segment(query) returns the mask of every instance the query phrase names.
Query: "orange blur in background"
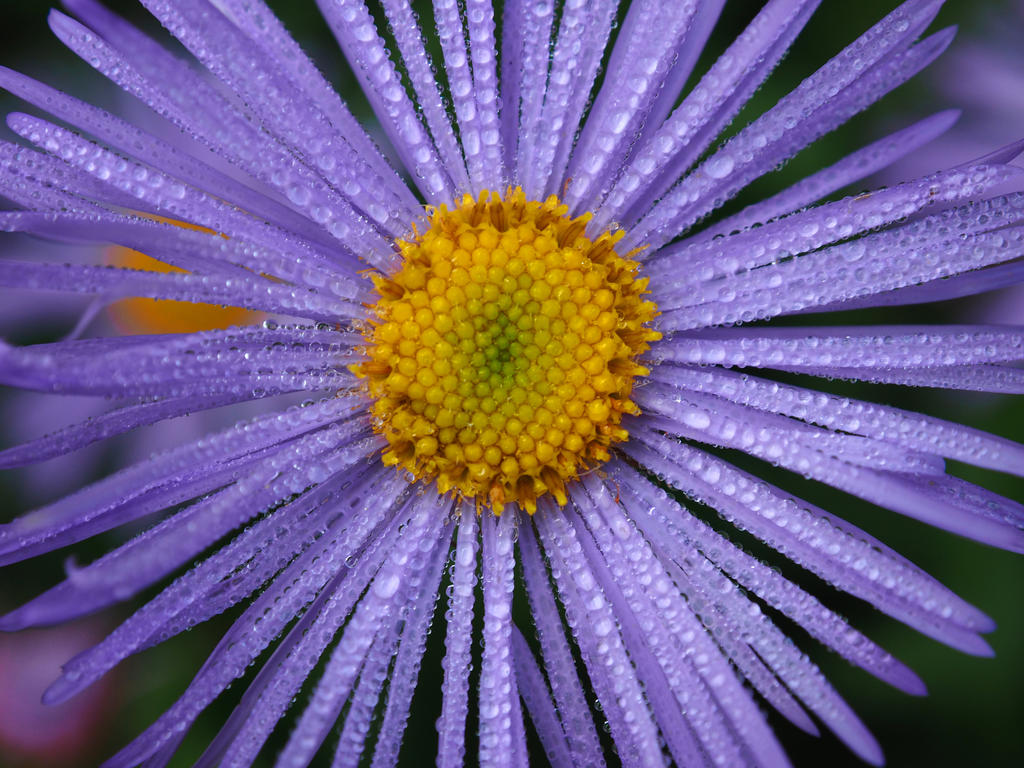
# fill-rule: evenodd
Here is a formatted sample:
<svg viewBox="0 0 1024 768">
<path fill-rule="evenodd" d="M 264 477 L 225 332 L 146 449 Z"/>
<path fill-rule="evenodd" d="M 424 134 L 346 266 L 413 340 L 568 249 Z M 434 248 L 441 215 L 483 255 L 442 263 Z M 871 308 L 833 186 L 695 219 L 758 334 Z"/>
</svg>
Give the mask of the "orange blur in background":
<svg viewBox="0 0 1024 768">
<path fill-rule="evenodd" d="M 228 307 L 202 303 L 144 298 L 125 298 L 112 303 L 107 310 L 112 322 L 121 334 L 140 334 L 190 333 L 261 322 L 264 317 L 263 313 L 238 307 Z M 176 272 L 183 274 L 186 270 L 164 263 L 137 251 L 120 246 L 111 246 L 104 251 L 104 263 L 111 266 L 162 273 Z M 211 233 L 210 229 L 182 222 L 154 216 L 150 218 L 189 229 Z"/>
</svg>

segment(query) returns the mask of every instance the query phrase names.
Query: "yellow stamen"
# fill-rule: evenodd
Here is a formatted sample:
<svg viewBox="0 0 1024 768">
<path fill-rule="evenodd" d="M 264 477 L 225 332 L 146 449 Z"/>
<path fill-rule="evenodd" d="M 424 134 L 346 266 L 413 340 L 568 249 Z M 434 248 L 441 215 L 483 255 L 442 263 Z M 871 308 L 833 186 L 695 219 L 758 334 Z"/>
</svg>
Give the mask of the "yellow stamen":
<svg viewBox="0 0 1024 768">
<path fill-rule="evenodd" d="M 605 232 L 592 239 L 584 233 L 591 214 L 569 218 L 567 207 L 553 195 L 543 202 L 529 201 L 518 187 L 504 195 L 484 191 L 477 200 L 466 194 L 456 207 L 431 209 L 429 229 L 397 244 L 404 259 L 398 273 L 373 279 L 378 295 L 366 333 L 366 361 L 352 369 L 367 381 L 377 431 L 389 440 L 382 460 L 424 479 L 436 479 L 441 492 L 451 491 L 499 513 L 504 503 L 515 502 L 532 515 L 538 496 L 549 493 L 560 506 L 567 503 L 566 486 L 593 465 L 609 459 L 608 446 L 629 436 L 620 425 L 622 414 L 638 412 L 630 397 L 634 377 L 646 371 L 634 361 L 660 335 L 645 326 L 657 314 L 654 304 L 643 299 L 648 281 L 637 277 L 638 263 L 613 251 L 623 232 Z"/>
</svg>

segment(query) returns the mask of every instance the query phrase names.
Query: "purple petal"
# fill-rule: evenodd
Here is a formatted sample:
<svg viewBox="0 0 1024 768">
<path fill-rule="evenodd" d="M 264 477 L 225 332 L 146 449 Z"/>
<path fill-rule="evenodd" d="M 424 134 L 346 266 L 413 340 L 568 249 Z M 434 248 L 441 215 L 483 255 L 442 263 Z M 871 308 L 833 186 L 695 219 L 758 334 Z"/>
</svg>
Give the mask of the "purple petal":
<svg viewBox="0 0 1024 768">
<path fill-rule="evenodd" d="M 482 550 L 484 611 L 483 654 L 478 692 L 479 700 L 479 762 L 484 768 L 511 766 L 515 764 L 514 719 L 521 718 L 518 703 L 519 696 L 513 671 L 511 642 L 514 547 L 513 535 L 516 524 L 513 514 L 504 514 L 499 517 L 484 514 L 482 522 L 483 546 Z"/>
<path fill-rule="evenodd" d="M 1010 366 L 977 364 L 973 365 L 938 366 L 918 368 L 820 366 L 794 369 L 799 372 L 821 377 L 911 386 L 1012 394 L 1024 394 L 1024 370 Z M 779 370 L 787 370 L 784 365 Z"/>
<path fill-rule="evenodd" d="M 525 136 L 534 134 L 543 108 L 551 50 L 551 40 L 554 21 L 554 0 L 510 0 L 504 4 L 502 23 L 503 27 L 501 49 L 502 62 L 501 81 L 501 97 L 502 141 L 511 183 L 520 185 L 530 172 L 524 163 L 532 148 L 525 140 Z"/>
<path fill-rule="evenodd" d="M 463 503 L 458 510 L 458 533 L 451 573 L 452 586 L 448 596 L 448 607 L 446 614 L 445 656 L 442 664 L 444 671 L 442 686 L 442 711 L 437 723 L 439 738 L 437 761 L 438 768 L 452 768 L 463 765 L 465 753 L 465 734 L 469 708 L 469 682 L 472 648 L 478 538 L 477 516 L 469 504 Z"/>
<path fill-rule="evenodd" d="M 373 242 L 375 233 L 357 212 L 366 212 L 373 223 L 395 235 L 404 233 L 410 219 L 419 212 L 408 196 L 395 193 L 403 187 L 392 177 L 392 182 L 378 180 L 362 158 L 335 129 L 320 108 L 295 87 L 289 78 L 272 64 L 280 57 L 260 55 L 238 26 L 204 0 L 143 0 L 146 7 L 218 78 L 243 100 L 259 121 L 260 129 L 326 178 L 330 185 L 316 184 L 311 173 L 308 183 L 284 187 L 291 204 L 310 212 L 320 210 L 337 220 L 320 222 L 342 242 L 357 238 L 366 243 Z M 329 165 L 318 161 L 317 154 L 329 154 L 337 161 Z M 333 193 L 344 189 L 344 196 Z"/>
<path fill-rule="evenodd" d="M 937 56 L 951 40 L 951 35 L 944 32 L 908 49 L 910 42 L 931 21 L 940 3 L 921 3 L 911 0 L 893 12 L 830 61 L 774 107 L 728 142 L 640 218 L 623 243 L 623 247 L 630 248 L 643 244 L 655 247 L 662 245 L 741 189 L 906 80 Z"/>
<path fill-rule="evenodd" d="M 654 449 L 630 443 L 627 453 L 648 468 L 664 476 L 676 488 L 719 511 L 729 521 L 761 538 L 766 543 L 833 584 L 876 605 L 879 609 L 934 638 L 970 653 L 986 653 L 987 646 L 976 633 L 993 629 L 992 621 L 876 540 L 847 523 L 707 454 L 641 431 L 636 436 Z M 741 497 L 750 497 L 750 504 L 740 501 Z"/>
<path fill-rule="evenodd" d="M 558 587 L 558 592 L 595 692 L 600 702 L 624 766 L 659 765 L 663 763 L 653 716 L 623 642 L 616 614 L 595 578 L 593 571 L 570 523 L 554 505 L 544 505 L 534 519 Z"/>
<path fill-rule="evenodd" d="M 473 74 L 460 7 L 454 0 L 438 0 L 433 7 L 435 24 L 443 55 L 445 72 L 459 131 L 461 146 L 469 176 L 470 186 L 463 191 L 477 194 L 486 188 L 487 171 L 484 165 L 481 150 L 481 139 L 480 116 L 474 92 Z"/>
<path fill-rule="evenodd" d="M 957 459 L 964 462 L 1019 475 L 1024 474 L 1024 446 L 1006 439 L 941 419 L 878 404 L 831 395 L 827 393 L 793 386 L 717 368 L 694 368 L 679 366 L 660 366 L 651 373 L 654 379 L 680 389 L 710 393 L 764 411 L 784 415 L 832 429 L 882 440 L 914 450 Z"/>
<path fill-rule="evenodd" d="M 0 67 L 0 87 L 86 132 L 114 148 L 132 155 L 146 163 L 195 186 L 229 200 L 257 215 L 280 224 L 308 237 L 317 237 L 316 229 L 310 222 L 284 206 L 253 190 L 158 138 L 106 112 L 4 67 Z"/>
<path fill-rule="evenodd" d="M 295 239 L 264 222 L 259 221 L 205 192 L 149 166 L 120 156 L 67 130 L 28 115 L 13 113 L 7 117 L 8 126 L 22 137 L 54 154 L 75 167 L 85 171 L 113 189 L 134 199 L 131 207 L 203 226 L 231 237 L 240 237 L 272 247 Z M 325 224 L 335 238 L 343 243 L 362 242 L 368 253 L 377 253 L 383 260 L 392 256 L 392 247 L 389 241 L 354 218 L 347 220 L 339 219 L 325 219 Z M 303 199 L 308 193 L 308 204 L 321 206 L 326 211 L 343 212 L 343 207 L 314 199 L 311 192 L 303 191 Z M 344 251 L 348 245 L 338 245 L 339 250 Z"/>
<path fill-rule="evenodd" d="M 594 480 L 585 482 L 593 506 L 580 505 L 578 509 L 600 547 L 609 571 L 607 582 L 612 592 L 620 591 L 629 604 L 618 613 L 632 613 L 644 629 L 642 637 L 651 643 L 651 651 L 666 674 L 681 661 L 692 668 L 700 682 L 675 691 L 689 717 L 688 721 L 712 755 L 728 753 L 735 734 L 739 739 L 733 748 L 742 750 L 740 761 L 765 766 L 788 766 L 789 762 L 745 689 L 741 685 L 724 657 L 673 583 L 649 545 L 639 536 L 607 488 Z M 688 697 L 700 691 L 701 683 L 712 698 L 701 706 L 699 702 L 690 703 Z M 669 635 L 659 649 L 654 643 L 659 633 L 647 631 L 651 627 L 657 628 L 661 622 Z M 719 724 L 713 722 L 719 711 L 725 720 Z"/>
<path fill-rule="evenodd" d="M 181 502 L 220 486 L 226 478 L 217 470 L 235 471 L 230 462 L 235 459 L 257 455 L 261 451 L 345 417 L 361 406 L 356 399 L 337 398 L 306 408 L 295 408 L 282 413 L 273 413 L 143 461 L 93 484 L 68 497 L 28 514 L 0 527 L 0 552 L 4 563 L 13 562 L 75 542 L 125 522 L 116 513 L 123 508 L 131 509 L 134 517 Z M 152 507 L 145 503 L 149 497 L 157 498 Z M 166 491 L 170 495 L 160 496 L 159 491 Z"/>
<path fill-rule="evenodd" d="M 518 627 L 513 624 L 512 633 L 513 659 L 519 691 L 542 744 L 546 755 L 553 768 L 571 768 L 579 763 L 574 763 L 569 748 L 567 737 L 560 723 L 560 719 L 551 695 L 540 669 Z"/>
<path fill-rule="evenodd" d="M 275 579 L 242 616 L 252 621 L 251 631 L 265 643 L 277 635 L 316 595 L 317 591 L 339 572 L 338 553 L 345 555 L 346 565 L 362 550 L 377 551 L 363 544 L 368 534 L 380 524 L 379 509 L 391 509 L 403 488 L 382 486 L 380 498 L 365 491 L 341 503 L 339 508 L 324 507 L 325 498 L 331 502 L 332 484 L 327 484 L 322 494 L 318 489 L 253 526 L 235 540 L 192 571 L 180 577 L 116 629 L 104 641 L 71 660 L 47 694 L 48 701 L 62 701 L 93 682 L 126 657 L 177 634 L 243 598 L 270 579 Z M 236 656 L 240 653 L 252 653 L 251 661 L 265 646 L 234 647 L 235 641 L 246 634 L 245 624 L 236 624 L 214 653 L 225 664 L 238 657 L 243 668 L 246 660 Z M 297 536 L 306 530 L 325 534 L 318 540 L 313 536 L 296 541 L 280 529 L 283 518 L 306 515 L 292 523 Z M 209 666 L 199 676 L 205 680 L 216 673 L 217 666 Z M 273 537 L 256 535 L 266 534 L 271 518 L 276 529 Z M 248 558 L 258 558 L 267 555 L 247 568 Z M 375 474 L 368 472 L 365 479 L 376 479 Z M 387 530 L 388 521 L 380 529 Z"/>
<path fill-rule="evenodd" d="M 19 211 L 0 213 L 0 230 L 29 233 L 66 242 L 113 243 L 142 252 L 166 263 L 182 265 L 199 272 L 221 272 L 252 277 L 252 273 L 264 273 L 297 286 L 324 291 L 341 298 L 366 300 L 367 288 L 355 271 L 325 257 L 317 251 L 307 248 L 296 248 L 286 251 L 253 243 L 238 237 L 228 240 L 220 235 L 192 230 L 142 217 L 96 211 L 87 213 L 65 212 L 49 214 Z"/>
<path fill-rule="evenodd" d="M 250 685 L 246 695 L 201 758 L 206 762 L 217 761 L 233 746 L 249 752 L 259 748 L 341 624 L 346 619 L 387 556 L 395 542 L 388 536 L 413 512 L 409 504 L 400 501 L 382 521 L 380 508 L 368 502 L 352 526 L 326 538 L 325 548 L 317 547 L 307 551 L 275 579 L 271 587 L 260 595 L 225 635 L 181 698 L 148 729 L 107 763 L 104 768 L 126 768 L 152 755 L 167 742 L 179 737 L 204 708 L 236 678 L 305 606 L 310 605 Z M 338 554 L 349 553 L 358 560 L 351 569 Z M 334 557 L 322 556 L 330 550 Z"/>
<path fill-rule="evenodd" d="M 674 61 L 637 140 L 638 145 L 646 144 L 672 111 L 686 82 L 689 78 L 721 14 L 726 0 L 705 0 L 698 4 L 685 36 L 676 48 Z"/>
<path fill-rule="evenodd" d="M 563 625 L 532 525 L 521 525 L 518 541 L 522 568 L 533 619 L 541 649 L 542 659 L 550 681 L 555 703 L 569 747 L 574 765 L 604 766 L 604 758 L 591 713 L 566 636 L 566 630 Z"/>
<path fill-rule="evenodd" d="M 734 367 L 763 367 L 796 370 L 828 366 L 880 368 L 932 368 L 950 366 L 963 366 L 978 369 L 978 364 L 1024 360 L 1024 330 L 1011 326 L 962 325 L 924 326 L 901 326 L 876 326 L 710 329 L 674 334 L 656 345 L 651 354 L 661 359 L 694 364 L 713 364 Z"/>
<path fill-rule="evenodd" d="M 135 203 L 129 196 L 108 188 L 82 171 L 68 166 L 57 159 L 16 144 L 0 141 L 0 195 L 19 205 L 41 211 L 62 211 L 67 210 L 97 212 L 103 210 L 96 200 L 130 207 Z"/>
<path fill-rule="evenodd" d="M 163 615 L 156 627 L 143 643 L 148 647 L 221 613 L 250 595 L 284 568 L 301 552 L 310 547 L 326 552 L 317 538 L 326 528 L 333 530 L 369 505 L 390 509 L 408 485 L 394 473 L 381 471 L 371 456 L 361 474 L 356 470 L 331 478 L 248 528 L 233 541 L 163 591 L 142 610 L 153 609 L 149 617 Z"/>
<path fill-rule="evenodd" d="M 723 55 L 702 78 L 665 123 L 656 130 L 648 143 L 628 162 L 596 214 L 594 227 L 602 227 L 613 221 L 635 219 L 634 209 L 659 198 L 710 145 L 768 75 L 819 4 L 813 0 L 775 0 L 766 5 Z"/>
<path fill-rule="evenodd" d="M 931 205 L 952 202 L 980 195 L 986 190 L 1021 174 L 1021 169 L 1009 166 L 979 165 L 966 169 L 952 169 L 870 193 L 851 196 L 787 216 L 761 227 L 710 240 L 697 237 L 684 240 L 652 254 L 648 270 L 651 277 L 672 275 L 675 281 L 683 280 L 692 285 L 710 281 L 767 265 L 841 241 L 911 216 Z M 1009 203 L 976 203 L 882 234 L 887 238 L 908 231 L 926 233 L 935 226 L 962 225 L 971 233 L 988 231 L 1003 223 L 988 226 L 987 207 L 999 209 L 998 217 L 1011 224 L 1020 220 L 1020 202 L 1014 207 L 1012 199 Z M 681 276 L 677 266 L 684 261 L 695 267 L 690 276 Z M 843 253 L 856 256 L 860 241 L 853 241 Z"/>
<path fill-rule="evenodd" d="M 242 399 L 235 395 L 225 396 L 198 396 L 168 400 L 144 402 L 116 409 L 27 442 L 0 451 L 0 469 L 18 467 L 40 462 L 70 453 L 101 440 L 166 419 L 220 407 L 237 402 Z"/>
<path fill-rule="evenodd" d="M 827 475 L 834 460 L 857 466 L 925 475 L 931 479 L 944 473 L 943 463 L 934 457 L 907 450 L 903 446 L 807 425 L 777 414 L 756 410 L 715 397 L 653 384 L 635 395 L 639 405 L 652 416 L 662 416 L 671 423 L 670 432 L 709 443 L 739 449 L 759 458 L 802 472 L 807 476 Z"/>
<path fill-rule="evenodd" d="M 253 127 L 253 116 L 240 114 L 228 100 L 190 68 L 124 22 L 113 25 L 117 32 L 114 40 L 134 51 L 136 55 L 123 53 L 87 28 L 54 10 L 49 19 L 54 33 L 74 51 L 105 75 L 213 151 L 215 155 L 236 164 L 252 176 L 292 197 L 309 210 L 309 215 L 327 228 L 333 243 L 332 256 L 351 260 L 355 255 L 348 248 L 353 225 L 361 231 L 366 229 L 358 218 L 347 212 L 348 204 L 338 198 L 338 206 L 316 205 L 319 195 L 337 196 L 314 177 L 314 173 L 300 164 L 277 143 Z M 308 245 L 300 238 L 274 230 L 263 229 L 262 242 L 304 250 Z M 186 194 L 187 205 L 170 203 L 167 209 L 172 218 L 191 219 L 186 210 L 201 216 L 194 203 L 195 195 Z M 385 240 L 364 254 L 383 267 L 393 255 Z M 170 186 L 176 196 L 183 185 L 174 181 Z M 158 84 L 175 83 L 178 87 L 167 90 Z M 211 229 L 223 232 L 228 231 L 214 224 Z M 137 201 L 127 207 L 140 207 Z M 131 192 L 143 189 L 136 185 Z"/>
<path fill-rule="evenodd" d="M 390 553 L 375 575 L 366 592 L 359 600 L 338 644 L 329 656 L 324 672 L 277 762 L 282 767 L 298 768 L 309 763 L 337 718 L 374 639 L 385 624 L 399 621 L 398 607 L 406 589 L 418 591 L 438 548 L 447 553 L 447 539 L 442 536 L 446 502 L 435 493 L 429 492 L 417 500 L 411 520 L 393 543 Z M 294 684 L 273 686 L 259 704 L 256 712 L 242 726 L 222 761 L 222 765 L 241 766 L 250 765 L 268 735 L 268 729 L 257 724 L 261 720 L 270 724 L 278 721 L 298 689 L 301 680 L 294 677 L 294 660 L 289 665 L 288 674 Z M 311 661 L 317 659 L 324 651 L 327 642 L 316 641 L 309 655 Z M 308 675 L 310 665 L 303 661 L 302 666 Z"/>
<path fill-rule="evenodd" d="M 608 69 L 615 77 L 605 79 L 591 107 L 566 172 L 569 181 L 563 200 L 575 213 L 593 209 L 605 190 L 600 187 L 608 183 L 608 177 L 621 167 L 648 113 L 663 87 L 676 58 L 679 45 L 688 32 L 698 4 L 692 0 L 670 4 L 640 0 L 630 4 L 611 53 Z"/>
<path fill-rule="evenodd" d="M 347 58 L 380 122 L 403 162 L 412 174 L 414 182 L 430 203 L 450 202 L 456 196 L 451 180 L 413 104 L 406 93 L 364 3 L 354 0 L 318 0 L 318 6 Z"/>
<path fill-rule="evenodd" d="M 521 180 L 527 197 L 542 199 L 548 194 L 561 193 L 573 140 L 578 130 L 598 72 L 603 54 L 615 20 L 617 0 L 597 0 L 589 3 L 567 4 L 563 9 L 550 66 L 542 113 L 533 133 L 520 136 L 519 169 L 525 168 L 528 175 Z M 541 88 L 541 82 L 534 82 L 530 87 Z"/>
<path fill-rule="evenodd" d="M 456 189 L 468 189 L 470 185 L 465 161 L 442 98 L 430 58 L 426 50 L 422 34 L 408 0 L 384 0 L 383 6 L 416 96 L 416 103 L 422 109 L 424 117 L 445 169 L 451 176 Z"/>
<path fill-rule="evenodd" d="M 915 456 L 910 455 L 903 461 L 876 449 L 883 443 L 863 440 L 863 451 L 844 449 L 834 452 L 822 444 L 828 435 L 791 439 L 782 430 L 769 428 L 768 423 L 773 417 L 742 408 L 719 407 L 680 400 L 678 408 L 665 424 L 652 420 L 652 425 L 687 438 L 738 449 L 820 481 L 881 506 L 966 537 L 1011 551 L 1024 551 L 1024 526 L 1019 515 L 992 512 L 985 506 L 975 507 L 946 498 L 924 501 L 932 495 L 925 489 L 943 484 L 942 467 L 913 467 Z M 676 407 L 662 404 L 666 411 Z"/>
<path fill-rule="evenodd" d="M 112 300 L 127 297 L 140 297 L 240 307 L 310 319 L 322 322 L 337 322 L 341 319 L 362 318 L 366 312 L 363 307 L 322 296 L 312 291 L 297 291 L 294 287 L 277 284 L 259 277 L 232 277 L 179 273 L 165 273 L 84 265 L 42 264 L 4 259 L 0 264 L 0 286 L 27 291 L 68 292 L 103 296 Z"/>
<path fill-rule="evenodd" d="M 643 682 L 646 695 L 674 762 L 679 765 L 709 765 L 704 754 L 712 754 L 727 764 L 756 764 L 734 737 L 719 706 L 697 674 L 683 647 L 659 619 L 659 613 L 674 612 L 676 607 L 664 604 L 656 608 L 641 590 L 617 586 L 615 579 L 630 567 L 620 552 L 599 551 L 592 538 L 597 535 L 577 523 L 578 535 L 599 583 L 613 606 L 625 644 Z"/>
<path fill-rule="evenodd" d="M 343 471 L 380 448 L 379 440 L 360 440 L 367 428 L 357 422 L 351 422 L 330 436 L 343 450 L 326 452 L 322 434 L 297 441 L 252 467 L 244 478 L 175 514 L 87 566 L 72 571 L 66 581 L 4 617 L 4 622 L 25 626 L 47 624 L 79 616 L 133 596 L 189 561 L 228 533 L 291 495 L 316 484 L 318 480 Z"/>
<path fill-rule="evenodd" d="M 941 220 L 921 223 L 934 224 L 933 228 L 911 226 L 868 236 L 856 241 L 826 249 L 699 286 L 689 286 L 685 296 L 678 293 L 664 305 L 667 310 L 659 321 L 659 327 L 669 331 L 766 319 L 775 316 L 823 309 L 865 296 L 939 280 L 964 272 L 1017 259 L 1024 251 L 1024 227 L 1018 226 L 982 234 L 963 232 L 952 235 Z M 686 305 L 673 312 L 669 306 Z"/>
<path fill-rule="evenodd" d="M 845 658 L 879 678 L 913 695 L 925 695 L 924 683 L 912 671 L 851 627 L 847 622 L 821 604 L 818 600 L 764 564 L 746 553 L 681 507 L 675 512 L 676 506 L 663 490 L 656 487 L 626 464 L 618 463 L 612 470 L 616 487 L 623 488 L 635 498 L 637 503 L 629 505 L 633 520 L 655 546 L 678 564 L 703 563 L 706 557 L 739 584 L 801 625 L 810 634 Z M 807 727 L 798 713 L 782 711 L 800 727 Z"/>
<path fill-rule="evenodd" d="M 444 566 L 451 549 L 450 543 L 455 527 L 446 522 L 440 533 L 432 559 L 422 572 L 410 572 L 409 587 L 412 591 L 409 603 L 404 610 L 408 612 L 388 686 L 387 703 L 374 752 L 371 768 L 379 768 L 396 765 L 407 722 L 427 639 L 434 613 Z M 420 541 L 420 547 L 433 543 L 425 539 Z M 341 755 L 341 742 L 337 753 Z M 419 590 L 417 594 L 416 587 L 419 581 Z"/>
<path fill-rule="evenodd" d="M 387 186 L 391 194 L 402 199 L 410 211 L 418 212 L 418 203 L 409 189 L 387 162 L 374 142 L 351 113 L 338 94 L 296 43 L 262 0 L 222 0 L 219 4 L 228 12 L 231 19 L 250 39 L 255 41 L 275 64 L 285 70 L 290 79 L 327 117 L 338 135 L 355 150 L 354 156 L 362 163 L 366 163 Z"/>
<path fill-rule="evenodd" d="M 788 188 L 757 203 L 751 204 L 738 213 L 704 229 L 696 236 L 705 240 L 719 235 L 741 230 L 799 210 L 842 188 L 859 181 L 883 169 L 945 133 L 961 115 L 960 110 L 945 110 L 867 145 L 837 162 L 810 175 Z"/>
<path fill-rule="evenodd" d="M 479 127 L 479 147 L 474 147 L 473 142 L 463 141 L 463 149 L 470 169 L 479 164 L 485 169 L 485 174 L 475 180 L 484 188 L 503 190 L 508 184 L 508 174 L 504 166 L 504 158 L 499 121 L 499 100 L 497 74 L 494 11 L 491 0 L 465 0 L 466 31 L 470 47 L 470 59 L 472 66 L 473 90 Z M 443 5 L 447 0 L 440 0 L 437 5 Z"/>
</svg>

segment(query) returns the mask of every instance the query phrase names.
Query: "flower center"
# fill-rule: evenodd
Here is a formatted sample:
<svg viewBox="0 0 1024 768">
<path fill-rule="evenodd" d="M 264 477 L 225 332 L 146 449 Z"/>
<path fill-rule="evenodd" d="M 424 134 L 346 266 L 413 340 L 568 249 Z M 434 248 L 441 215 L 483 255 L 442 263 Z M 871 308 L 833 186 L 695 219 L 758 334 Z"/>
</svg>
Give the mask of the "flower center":
<svg viewBox="0 0 1024 768">
<path fill-rule="evenodd" d="M 518 187 L 504 196 L 484 191 L 476 201 L 468 194 L 456 206 L 431 209 L 428 231 L 398 243 L 404 262 L 396 275 L 373 278 L 379 296 L 365 334 L 367 360 L 353 369 L 368 382 L 376 430 L 388 439 L 383 462 L 400 466 L 422 479 L 435 479 L 441 492 L 453 491 L 499 513 L 505 502 L 517 502 L 532 515 L 538 496 L 549 492 L 561 506 L 567 503 L 565 486 L 585 470 L 609 458 L 608 446 L 629 436 L 620 424 L 622 414 L 639 411 L 630 398 L 634 377 L 647 372 L 636 360 L 660 334 L 644 327 L 656 314 L 656 306 L 643 298 L 648 280 L 637 278 L 638 263 L 615 253 L 613 247 L 623 232 L 604 232 L 592 240 L 584 232 L 590 213 L 570 219 L 567 207 L 553 195 L 543 202 L 529 201 Z"/>
</svg>

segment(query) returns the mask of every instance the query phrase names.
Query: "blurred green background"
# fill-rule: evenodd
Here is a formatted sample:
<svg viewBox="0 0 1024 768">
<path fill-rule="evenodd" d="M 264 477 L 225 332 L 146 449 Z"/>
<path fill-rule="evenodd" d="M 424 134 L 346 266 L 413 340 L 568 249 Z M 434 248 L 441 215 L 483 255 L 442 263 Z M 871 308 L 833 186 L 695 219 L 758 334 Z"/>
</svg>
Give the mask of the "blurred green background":
<svg viewBox="0 0 1024 768">
<path fill-rule="evenodd" d="M 1000 627 L 989 639 L 998 656 L 994 659 L 971 658 L 926 639 L 868 607 L 804 578 L 864 632 L 914 668 L 930 688 L 927 699 L 910 699 L 820 649 L 797 631 L 793 638 L 815 658 L 880 741 L 891 766 L 1024 766 L 1024 606 L 1024 559 L 956 538 L 872 506 L 762 467 L 774 481 L 840 514 L 885 541 L 993 617 Z M 958 23 L 961 31 L 952 48 L 937 65 L 810 149 L 777 173 L 755 184 L 745 200 L 769 193 L 882 135 L 939 109 L 971 101 L 989 84 L 978 79 L 977 51 L 986 52 L 1012 72 L 1017 62 L 1019 79 L 1004 89 L 1007 103 L 1020 103 L 1024 92 L 1024 57 L 1019 49 L 1024 23 L 1022 3 L 949 0 L 931 30 Z M 97 764 L 141 731 L 178 696 L 232 618 L 228 615 L 125 662 L 92 708 L 98 710 L 85 739 L 69 758 L 50 754 L 32 761 L 0 746 L 0 768 L 34 765 L 81 767 Z M 0 62 L 107 106 L 118 104 L 116 90 L 61 46 L 45 26 L 49 2 L 2 0 L 0 7 Z M 825 1 L 787 58 L 741 117 L 740 124 L 763 110 L 895 5 L 889 0 Z M 932 391 L 832 384 L 831 389 L 958 420 L 1009 437 L 1024 437 L 1024 401 Z M 278 0 L 270 3 L 360 116 L 370 119 L 368 110 L 312 0 Z M 1024 136 L 1024 111 L 998 120 L 1005 104 L 962 104 L 972 110 L 953 131 L 956 142 L 945 156 L 921 152 L 923 169 L 968 160 L 974 141 L 1006 143 Z M 440 650 L 435 629 L 402 764 L 420 765 L 432 762 Z M 9 610 L 60 579 L 67 551 L 0 571 L 0 610 Z M 888 322 L 937 322 L 951 320 L 1024 322 L 1024 309 L 1013 297 L 1001 299 L 1002 315 L 985 314 L 995 297 L 885 314 Z M 776 730 L 797 766 L 853 766 L 861 764 L 832 737 L 808 738 L 779 719 Z M 9 519 L 55 491 L 22 473 L 0 473 L 1 520 Z M 245 686 L 236 685 L 200 719 L 173 765 L 190 765 L 212 737 Z M 29 324 L 8 317 L 0 319 L 3 337 L 21 343 L 39 342 L 66 333 L 68 319 L 39 317 Z M 737 33 L 759 7 L 759 3 L 730 0 L 703 65 Z M 956 472 L 1010 497 L 1024 499 L 1022 480 L 957 465 Z M 89 471 L 104 473 L 124 461 L 132 445 L 124 442 L 94 450 Z M 82 625 L 74 639 L 86 648 L 89 635 L 110 628 L 131 610 L 130 605 Z M 26 648 L 56 648 L 68 630 L 54 629 L 32 634 Z M 108 4 L 156 32 L 159 28 L 133 3 L 119 0 Z M 112 537 L 74 547 L 76 557 L 85 563 L 109 547 Z M 26 243 L 9 239 L 0 242 L 0 253 L 14 253 Z M 26 107 L 1 94 L 3 112 Z M 269 764 L 287 724 L 266 752 Z M 863 313 L 839 320 L 860 323 Z"/>
</svg>

